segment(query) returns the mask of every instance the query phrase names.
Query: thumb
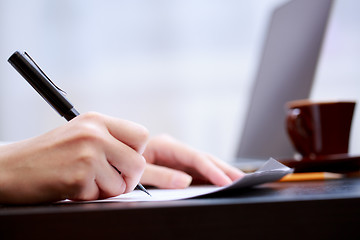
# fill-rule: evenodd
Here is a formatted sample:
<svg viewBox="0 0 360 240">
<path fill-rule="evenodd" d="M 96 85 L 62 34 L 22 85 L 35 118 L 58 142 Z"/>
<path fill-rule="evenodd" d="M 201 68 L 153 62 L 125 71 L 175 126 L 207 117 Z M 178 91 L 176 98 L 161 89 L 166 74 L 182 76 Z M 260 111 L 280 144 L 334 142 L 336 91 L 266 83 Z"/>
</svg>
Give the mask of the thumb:
<svg viewBox="0 0 360 240">
<path fill-rule="evenodd" d="M 177 170 L 172 169 L 165 167 L 151 164 L 147 163 L 145 169 L 145 170 L 141 178 L 140 182 L 145 185 L 149 185 L 154 186 L 159 188 L 174 189 L 180 189 L 188 187 L 192 181 L 192 177 L 184 172 Z"/>
</svg>

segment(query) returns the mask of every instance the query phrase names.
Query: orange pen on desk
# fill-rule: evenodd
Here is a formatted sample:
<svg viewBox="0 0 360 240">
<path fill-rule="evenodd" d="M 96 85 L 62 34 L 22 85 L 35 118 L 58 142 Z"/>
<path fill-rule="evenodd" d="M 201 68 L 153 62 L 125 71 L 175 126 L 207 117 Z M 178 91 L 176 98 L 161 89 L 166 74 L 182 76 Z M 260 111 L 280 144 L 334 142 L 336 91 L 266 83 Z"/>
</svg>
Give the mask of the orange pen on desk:
<svg viewBox="0 0 360 240">
<path fill-rule="evenodd" d="M 299 181 L 309 181 L 322 180 L 339 179 L 344 177 L 344 174 L 327 172 L 306 172 L 304 173 L 292 173 L 285 176 L 281 179 L 278 181 L 282 182 Z"/>
</svg>

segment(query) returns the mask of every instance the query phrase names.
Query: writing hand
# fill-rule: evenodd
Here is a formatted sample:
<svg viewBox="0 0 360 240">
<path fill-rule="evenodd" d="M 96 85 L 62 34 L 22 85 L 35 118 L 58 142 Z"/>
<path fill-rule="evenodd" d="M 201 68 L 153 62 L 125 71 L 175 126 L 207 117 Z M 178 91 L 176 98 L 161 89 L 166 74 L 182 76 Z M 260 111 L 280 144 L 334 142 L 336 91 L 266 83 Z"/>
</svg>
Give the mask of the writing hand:
<svg viewBox="0 0 360 240">
<path fill-rule="evenodd" d="M 131 122 L 94 113 L 88 113 L 79 116 L 59 128 L 37 137 L 0 147 L 0 203 L 28 203 L 51 202 L 68 198 L 74 200 L 91 200 L 109 197 L 132 191 L 139 181 L 145 167 L 145 161 L 142 155 L 146 145 L 148 133 L 144 127 Z M 118 169 L 122 174 L 118 174 L 114 167 Z"/>
</svg>

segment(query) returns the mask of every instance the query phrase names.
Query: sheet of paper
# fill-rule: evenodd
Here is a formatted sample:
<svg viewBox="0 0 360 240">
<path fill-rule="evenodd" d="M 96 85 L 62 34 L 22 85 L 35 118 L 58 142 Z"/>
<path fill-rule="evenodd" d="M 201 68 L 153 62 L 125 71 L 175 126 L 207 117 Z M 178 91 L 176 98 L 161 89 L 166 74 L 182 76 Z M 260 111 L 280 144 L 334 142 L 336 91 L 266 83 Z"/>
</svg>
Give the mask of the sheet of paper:
<svg viewBox="0 0 360 240">
<path fill-rule="evenodd" d="M 143 192 L 138 190 L 125 194 L 120 195 L 116 197 L 101 200 L 91 201 L 94 202 L 124 202 L 147 201 L 164 201 L 186 199 L 202 196 L 208 195 L 217 192 L 231 190 L 241 189 L 269 182 L 277 181 L 287 174 L 292 172 L 292 170 L 286 166 L 271 158 L 258 170 L 256 172 L 247 174 L 242 178 L 225 187 L 209 186 L 192 186 L 188 188 L 184 189 L 154 189 L 148 190 L 152 197 Z"/>
</svg>

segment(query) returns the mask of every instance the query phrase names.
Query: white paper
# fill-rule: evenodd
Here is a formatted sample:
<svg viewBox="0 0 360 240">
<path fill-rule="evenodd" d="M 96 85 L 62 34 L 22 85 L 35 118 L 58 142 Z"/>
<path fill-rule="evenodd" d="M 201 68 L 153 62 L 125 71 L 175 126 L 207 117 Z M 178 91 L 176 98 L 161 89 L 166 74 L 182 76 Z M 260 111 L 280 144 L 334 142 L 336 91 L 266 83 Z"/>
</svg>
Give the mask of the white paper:
<svg viewBox="0 0 360 240">
<path fill-rule="evenodd" d="M 252 173 L 245 174 L 245 176 L 229 185 L 223 187 L 211 186 L 192 186 L 185 189 L 152 189 L 147 191 L 152 195 L 150 196 L 139 190 L 124 194 L 111 198 L 101 200 L 91 201 L 94 202 L 126 202 L 149 201 L 164 201 L 186 199 L 202 196 L 208 195 L 216 192 L 220 192 L 230 190 L 234 190 L 246 188 L 265 183 L 270 182 L 276 181 L 280 179 L 284 176 L 292 172 L 292 170 L 286 166 L 271 158 L 258 170 L 256 172 Z"/>
</svg>

